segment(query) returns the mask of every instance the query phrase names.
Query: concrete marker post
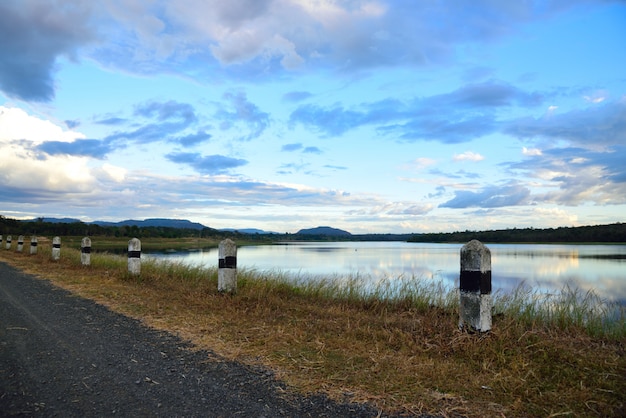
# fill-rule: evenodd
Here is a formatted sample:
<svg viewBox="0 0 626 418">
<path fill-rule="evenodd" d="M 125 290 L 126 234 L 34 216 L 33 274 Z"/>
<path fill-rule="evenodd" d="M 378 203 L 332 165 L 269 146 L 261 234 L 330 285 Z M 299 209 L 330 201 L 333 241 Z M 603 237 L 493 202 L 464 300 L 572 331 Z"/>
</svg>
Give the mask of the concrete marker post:
<svg viewBox="0 0 626 418">
<path fill-rule="evenodd" d="M 139 275 L 141 271 L 141 241 L 137 238 L 132 238 L 128 243 L 128 272 L 132 275 Z"/>
<path fill-rule="evenodd" d="M 235 242 L 229 239 L 225 239 L 219 243 L 218 254 L 218 292 L 236 293 L 237 289 L 237 248 Z"/>
<path fill-rule="evenodd" d="M 12 241 L 12 236 L 10 235 L 9 234 L 6 238 L 6 247 L 4 247 L 8 250 L 10 250 Z"/>
<path fill-rule="evenodd" d="M 23 251 L 24 237 L 25 236 L 22 235 L 18 236 L 17 248 L 17 252 L 21 252 Z"/>
<path fill-rule="evenodd" d="M 35 235 L 31 238 L 30 249 L 30 253 L 31 255 L 35 255 L 37 253 L 38 239 Z"/>
<path fill-rule="evenodd" d="M 81 264 L 84 266 L 89 266 L 90 264 L 91 242 L 90 238 L 86 237 L 84 237 L 81 241 Z"/>
<path fill-rule="evenodd" d="M 491 291 L 491 251 L 478 240 L 472 240 L 462 247 L 460 253 L 460 262 L 461 266 L 460 277 L 460 283 L 459 328 L 463 329 L 467 326 L 469 328 L 481 332 L 486 332 L 491 329 L 492 321 L 492 317 L 491 310 L 492 306 Z"/>
<path fill-rule="evenodd" d="M 57 236 L 53 238 L 52 245 L 52 259 L 56 261 L 60 259 L 61 245 L 61 238 Z"/>
</svg>

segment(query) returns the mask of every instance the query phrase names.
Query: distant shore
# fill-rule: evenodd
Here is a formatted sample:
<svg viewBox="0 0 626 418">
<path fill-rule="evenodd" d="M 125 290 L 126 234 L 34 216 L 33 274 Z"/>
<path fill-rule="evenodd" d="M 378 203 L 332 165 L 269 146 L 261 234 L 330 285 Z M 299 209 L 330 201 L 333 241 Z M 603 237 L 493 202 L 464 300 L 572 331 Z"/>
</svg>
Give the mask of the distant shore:
<svg viewBox="0 0 626 418">
<path fill-rule="evenodd" d="M 184 239 L 187 245 L 195 239 L 202 245 L 210 245 L 226 238 L 232 238 L 240 242 L 249 242 L 253 243 L 300 240 L 305 241 L 394 241 L 452 243 L 464 243 L 476 239 L 486 243 L 626 243 L 626 223 L 618 223 L 603 225 L 536 229 L 532 228 L 514 228 L 498 230 L 445 232 L 437 233 L 387 233 L 355 234 L 339 229 L 325 226 L 300 230 L 296 233 L 277 233 L 265 232 L 259 229 L 247 230 L 257 232 L 244 232 L 234 229 L 220 230 L 183 220 L 157 219 L 142 221 L 124 221 L 117 223 L 85 223 L 65 218 L 50 223 L 43 219 L 24 221 L 8 218 L 0 215 L 0 234 L 5 235 L 78 236 L 97 236 L 109 239 L 122 238 L 162 238 L 178 246 L 175 240 Z"/>
</svg>

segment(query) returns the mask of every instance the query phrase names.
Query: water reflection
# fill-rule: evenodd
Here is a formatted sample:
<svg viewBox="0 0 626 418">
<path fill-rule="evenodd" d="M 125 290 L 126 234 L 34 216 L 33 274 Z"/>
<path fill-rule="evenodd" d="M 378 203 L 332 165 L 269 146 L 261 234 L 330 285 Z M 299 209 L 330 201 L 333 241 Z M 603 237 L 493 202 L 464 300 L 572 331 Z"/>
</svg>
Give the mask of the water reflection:
<svg viewBox="0 0 626 418">
<path fill-rule="evenodd" d="M 394 279 L 398 278 L 440 281 L 447 287 L 457 286 L 460 267 L 459 254 L 462 244 L 441 244 L 390 242 L 290 242 L 275 245 L 247 246 L 238 248 L 238 267 L 260 270 L 277 270 L 300 277 L 340 276 L 357 277 L 366 285 L 377 282 L 382 278 Z M 586 291 L 592 289 L 601 297 L 626 305 L 626 245 L 551 245 L 529 244 L 491 244 L 492 260 L 492 286 L 494 291 L 510 292 L 522 283 L 547 293 L 557 292 L 567 285 Z M 160 254 L 159 258 L 170 258 L 184 261 L 188 263 L 212 266 L 217 263 L 217 249 L 190 253 Z"/>
</svg>

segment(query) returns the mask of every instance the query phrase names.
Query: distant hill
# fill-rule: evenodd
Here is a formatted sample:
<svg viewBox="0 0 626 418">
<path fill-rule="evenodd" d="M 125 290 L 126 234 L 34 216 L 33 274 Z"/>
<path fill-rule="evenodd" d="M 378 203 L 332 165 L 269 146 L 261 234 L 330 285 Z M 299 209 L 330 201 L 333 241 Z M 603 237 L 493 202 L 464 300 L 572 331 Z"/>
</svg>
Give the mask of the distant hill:
<svg viewBox="0 0 626 418">
<path fill-rule="evenodd" d="M 297 232 L 297 234 L 306 235 L 319 235 L 339 237 L 349 237 L 353 235 L 349 232 L 343 230 L 326 226 L 319 226 L 319 227 L 307 229 L 302 229 Z"/>
<path fill-rule="evenodd" d="M 204 225 L 186 220 L 159 218 L 152 218 L 144 220 L 126 220 L 118 222 L 96 221 L 90 222 L 86 222 L 73 218 L 55 218 L 43 217 L 27 220 L 27 222 L 67 223 L 79 223 L 92 224 L 107 227 L 134 226 L 143 227 L 167 227 L 179 229 L 192 229 L 201 230 L 206 228 Z"/>
<path fill-rule="evenodd" d="M 166 227 L 180 229 L 190 229 L 201 230 L 207 227 L 199 223 L 193 222 L 186 220 L 174 219 L 156 218 L 142 220 L 125 220 L 117 223 L 113 222 L 97 221 L 91 223 L 103 226 L 127 226 L 150 227 Z"/>
<path fill-rule="evenodd" d="M 143 220 L 125 220 L 118 222 L 99 221 L 85 222 L 75 218 L 60 218 L 43 217 L 27 220 L 26 222 L 68 223 L 77 223 L 82 222 L 86 224 L 92 224 L 104 227 L 139 226 L 140 227 L 166 227 L 180 229 L 186 229 L 201 230 L 207 228 L 205 225 L 187 220 L 162 218 L 151 218 Z M 236 232 L 246 234 L 277 234 L 277 233 L 255 228 L 244 228 L 240 229 L 234 228 L 225 228 L 219 230 L 225 232 Z"/>
<path fill-rule="evenodd" d="M 26 220 L 26 222 L 39 222 L 58 223 L 70 223 L 83 222 L 79 219 L 71 218 L 49 218 L 43 217 L 41 218 L 35 218 Z"/>
</svg>

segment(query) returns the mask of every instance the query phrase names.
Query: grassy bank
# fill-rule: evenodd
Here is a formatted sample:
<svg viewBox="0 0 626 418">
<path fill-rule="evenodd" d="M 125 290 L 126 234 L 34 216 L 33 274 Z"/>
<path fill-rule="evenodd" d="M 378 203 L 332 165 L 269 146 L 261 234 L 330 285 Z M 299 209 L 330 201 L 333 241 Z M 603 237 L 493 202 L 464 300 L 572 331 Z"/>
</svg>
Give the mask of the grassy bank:
<svg viewBox="0 0 626 418">
<path fill-rule="evenodd" d="M 239 287 L 236 296 L 217 293 L 217 270 L 155 261 L 143 262 L 140 277 L 128 276 L 126 257 L 94 252 L 91 267 L 81 266 L 79 250 L 63 247 L 61 261 L 51 262 L 49 243 L 42 243 L 36 256 L 0 249 L 0 260 L 41 276 L 80 295 L 94 299 L 121 313 L 141 319 L 148 325 L 173 332 L 222 356 L 251 364 L 264 364 L 296 390 L 307 392 L 325 392 L 337 400 L 369 402 L 383 410 L 410 414 L 429 413 L 451 416 L 622 416 L 624 412 L 626 363 L 625 357 L 626 321 L 623 312 L 599 309 L 595 296 L 568 289 L 546 302 L 529 290 L 520 288 L 516 294 L 496 296 L 493 330 L 486 334 L 470 334 L 458 330 L 457 295 L 437 285 L 421 285 L 419 280 L 403 280 L 403 298 L 394 297 L 388 282 L 371 295 L 363 295 L 354 279 L 339 287 L 334 280 L 321 280 L 296 286 L 280 272 L 239 270 Z"/>
<path fill-rule="evenodd" d="M 219 239 L 207 238 L 188 237 L 186 238 L 169 238 L 147 239 L 142 240 L 142 251 L 169 251 L 167 250 L 181 251 L 193 249 L 216 248 L 219 244 Z M 97 252 L 105 252 L 124 253 L 128 248 L 129 237 L 99 237 L 92 238 L 92 251 Z M 62 238 L 62 244 L 63 248 L 67 248 L 80 249 L 83 236 L 70 236 Z M 27 248 L 30 241 L 29 237 L 25 246 Z M 44 238 L 44 244 L 48 240 Z"/>
</svg>

